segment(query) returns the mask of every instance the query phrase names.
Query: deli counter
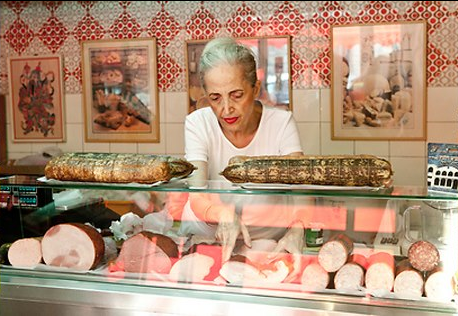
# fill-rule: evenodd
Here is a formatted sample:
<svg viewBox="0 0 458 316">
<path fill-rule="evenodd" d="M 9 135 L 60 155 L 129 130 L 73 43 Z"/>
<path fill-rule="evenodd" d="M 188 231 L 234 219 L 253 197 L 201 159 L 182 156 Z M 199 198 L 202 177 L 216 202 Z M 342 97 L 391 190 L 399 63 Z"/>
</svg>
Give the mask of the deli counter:
<svg viewBox="0 0 458 316">
<path fill-rule="evenodd" d="M 456 279 L 458 268 L 458 195 L 430 191 L 421 187 L 395 187 L 387 188 L 236 184 L 220 181 L 210 181 L 203 187 L 191 187 L 185 178 L 151 185 L 87 183 L 48 181 L 33 176 L 11 176 L 2 178 L 0 196 L 0 315 L 7 315 L 203 315 L 403 315 L 407 313 L 418 315 L 458 314 Z M 233 250 L 231 259 L 225 262 L 221 256 L 222 246 L 214 237 L 215 225 L 194 222 L 193 216 L 185 216 L 189 194 L 201 194 L 215 196 L 224 203 L 234 203 L 240 211 L 242 222 L 249 222 L 254 215 L 258 220 L 248 228 L 251 239 L 251 248 L 239 240 Z M 288 231 L 297 227 L 303 237 L 299 252 L 278 251 L 279 244 Z M 102 240 L 102 247 L 93 237 Z M 298 217 L 302 226 L 296 226 Z"/>
</svg>

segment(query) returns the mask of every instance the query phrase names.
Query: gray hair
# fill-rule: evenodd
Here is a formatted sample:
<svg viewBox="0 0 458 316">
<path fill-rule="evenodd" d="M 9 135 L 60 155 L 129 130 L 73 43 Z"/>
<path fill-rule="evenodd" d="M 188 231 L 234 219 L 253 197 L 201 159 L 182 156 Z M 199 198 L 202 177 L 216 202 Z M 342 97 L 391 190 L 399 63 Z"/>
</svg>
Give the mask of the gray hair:
<svg viewBox="0 0 458 316">
<path fill-rule="evenodd" d="M 233 38 L 217 38 L 207 43 L 200 58 L 199 68 L 201 84 L 205 89 L 204 76 L 208 71 L 222 64 L 235 65 L 240 65 L 243 67 L 245 79 L 254 87 L 258 79 L 257 78 L 256 69 L 257 71 L 256 58 L 252 50 L 245 46 L 236 42 Z"/>
</svg>

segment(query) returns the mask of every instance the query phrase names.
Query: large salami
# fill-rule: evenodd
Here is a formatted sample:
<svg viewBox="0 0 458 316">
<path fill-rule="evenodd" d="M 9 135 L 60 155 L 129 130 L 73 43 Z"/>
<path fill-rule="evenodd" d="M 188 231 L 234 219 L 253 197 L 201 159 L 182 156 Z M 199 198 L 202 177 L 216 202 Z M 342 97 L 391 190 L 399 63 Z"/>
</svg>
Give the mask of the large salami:
<svg viewBox="0 0 458 316">
<path fill-rule="evenodd" d="M 357 254 L 352 254 L 347 263 L 342 266 L 337 272 L 334 278 L 334 283 L 335 289 L 340 290 L 360 290 L 364 284 L 365 272 L 365 268 L 367 265 L 366 259 L 363 255 Z"/>
<path fill-rule="evenodd" d="M 56 225 L 47 230 L 41 242 L 43 259 L 47 265 L 61 267 L 65 267 L 76 270 L 87 270 L 95 268 L 101 261 L 104 255 L 105 247 L 102 235 L 94 228 L 90 226 L 78 223 L 65 223 Z"/>
<path fill-rule="evenodd" d="M 307 156 L 234 156 L 229 162 L 227 167 L 223 170 L 221 174 L 230 181 L 237 183 L 249 182 L 258 183 L 314 184 L 315 185 L 360 186 L 387 187 L 391 185 L 393 172 L 389 161 L 375 156 L 367 155 L 340 155 L 318 156 Z"/>
<path fill-rule="evenodd" d="M 189 175 L 195 168 L 192 164 L 183 159 L 181 159 L 170 156 L 139 154 L 103 153 L 67 153 L 60 156 L 55 157 L 45 166 L 45 174 L 48 179 L 54 179 L 64 181 L 98 182 L 117 183 L 153 183 L 161 181 L 168 181 L 172 178 L 177 177 L 183 177 Z"/>
<path fill-rule="evenodd" d="M 409 248 L 408 253 L 408 257 L 411 264 L 417 270 L 425 272 L 430 271 L 437 267 L 440 261 L 440 255 L 438 249 L 431 243 L 427 241 L 421 240 L 412 244 Z"/>
<path fill-rule="evenodd" d="M 385 252 L 379 252 L 370 256 L 368 260 L 368 266 L 365 277 L 365 281 L 366 287 L 369 291 L 378 290 L 382 290 L 391 291 L 393 287 L 395 274 L 395 264 L 393 255 Z"/>
<path fill-rule="evenodd" d="M 318 261 L 321 266 L 328 272 L 335 272 L 341 268 L 347 261 L 350 255 L 353 250 L 353 241 L 349 237 L 344 234 L 338 234 L 331 237 L 320 249 L 318 255 Z"/>
<path fill-rule="evenodd" d="M 396 275 L 394 283 L 394 292 L 402 296 L 413 297 L 421 297 L 423 293 L 424 284 L 424 280 L 422 274 L 417 270 L 413 268 L 407 258 L 397 264 L 396 269 Z"/>
</svg>

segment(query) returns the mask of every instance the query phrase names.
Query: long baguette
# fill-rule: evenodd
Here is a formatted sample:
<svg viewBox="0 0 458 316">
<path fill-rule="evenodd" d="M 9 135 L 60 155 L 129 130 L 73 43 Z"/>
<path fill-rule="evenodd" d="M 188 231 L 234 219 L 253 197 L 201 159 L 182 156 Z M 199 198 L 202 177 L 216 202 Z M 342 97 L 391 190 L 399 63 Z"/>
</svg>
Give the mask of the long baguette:
<svg viewBox="0 0 458 316">
<path fill-rule="evenodd" d="M 339 155 L 317 156 L 236 156 L 231 158 L 227 166 L 221 173 L 228 180 L 235 183 L 272 183 L 295 184 L 334 185 L 339 186 L 358 186 L 387 187 L 391 184 L 393 172 L 389 161 L 372 155 Z"/>
<path fill-rule="evenodd" d="M 142 183 L 152 183 L 160 181 L 168 181 L 172 178 L 177 177 L 183 177 L 188 175 L 195 169 L 193 165 L 185 160 L 169 156 L 138 154 L 104 153 L 67 153 L 60 156 L 55 157 L 45 166 L 45 174 L 48 179 L 53 179 L 65 181 L 99 182 L 118 183 L 129 183 L 133 182 Z"/>
</svg>

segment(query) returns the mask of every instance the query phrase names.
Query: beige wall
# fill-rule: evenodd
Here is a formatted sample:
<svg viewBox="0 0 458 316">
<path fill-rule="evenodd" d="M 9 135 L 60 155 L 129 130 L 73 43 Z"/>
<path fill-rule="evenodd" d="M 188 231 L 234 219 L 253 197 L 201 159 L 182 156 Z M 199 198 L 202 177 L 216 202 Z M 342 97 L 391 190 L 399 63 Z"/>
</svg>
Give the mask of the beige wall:
<svg viewBox="0 0 458 316">
<path fill-rule="evenodd" d="M 304 150 L 308 154 L 365 154 L 369 153 L 388 158 L 393 165 L 395 173 L 395 184 L 404 185 L 421 185 L 425 183 L 426 157 L 426 142 L 447 142 L 456 143 L 458 132 L 458 88 L 428 88 L 428 104 L 434 104 L 435 111 L 429 111 L 427 120 L 428 136 L 426 141 L 332 141 L 330 137 L 330 89 L 312 90 L 293 90 L 293 111 L 298 124 Z M 53 144 L 65 151 L 129 152 L 178 155 L 183 155 L 184 146 L 183 133 L 183 122 L 186 115 L 186 106 L 177 107 L 176 104 L 187 104 L 187 92 L 167 92 L 160 93 L 161 133 L 161 140 L 159 144 L 145 143 L 86 143 L 84 139 L 83 108 L 82 110 L 81 94 L 66 94 L 66 105 L 70 105 L 66 113 L 68 142 Z M 9 159 L 17 159 L 29 154 L 39 152 L 42 148 L 52 145 L 48 143 L 12 143 L 8 137 Z M 11 131 L 8 119 L 7 130 Z"/>
<path fill-rule="evenodd" d="M 299 127 L 305 153 L 310 154 L 373 154 L 388 158 L 393 165 L 395 173 L 395 185 L 421 185 L 425 184 L 426 156 L 426 146 L 428 142 L 458 142 L 458 117 L 457 112 L 458 100 L 457 67 L 450 62 L 446 73 L 442 76 L 428 72 L 427 107 L 427 141 L 332 141 L 330 122 L 330 92 L 329 83 L 304 83 L 303 77 L 293 80 L 293 111 Z M 182 72 L 173 83 L 160 87 L 159 97 L 160 113 L 160 143 L 85 143 L 84 138 L 83 107 L 82 103 L 81 84 L 72 76 L 66 81 L 65 106 L 67 130 L 67 140 L 62 143 L 12 143 L 11 138 L 11 106 L 8 99 L 7 120 L 7 135 L 0 135 L 7 138 L 8 159 L 16 159 L 38 152 L 48 146 L 56 146 L 67 152 L 73 151 L 124 152 L 183 155 L 184 146 L 183 133 L 183 124 L 188 105 L 186 87 L 183 43 L 194 35 L 189 34 L 186 23 L 201 6 L 213 14 L 218 19 L 226 21 L 242 2 L 234 2 L 226 7 L 225 2 L 207 2 L 189 1 L 179 5 L 172 1 L 163 5 L 168 12 L 182 28 L 168 45 L 158 48 L 158 54 L 166 54 L 180 65 Z M 307 60 L 310 54 L 314 55 L 312 59 L 319 60 L 319 53 L 323 52 L 329 44 L 329 37 L 314 37 L 312 33 L 318 27 L 312 23 L 318 7 L 324 3 L 320 1 L 304 2 L 266 2 L 248 2 L 265 24 L 279 10 L 288 5 L 289 9 L 294 8 L 305 17 L 310 19 L 301 30 L 292 32 L 292 50 L 296 57 L 293 61 L 297 63 L 297 59 Z M 57 17 L 69 30 L 68 40 L 55 53 L 64 55 L 64 66 L 74 73 L 80 65 L 80 51 L 74 48 L 79 44 L 71 34 L 72 30 L 88 11 L 99 20 L 107 31 L 105 38 L 109 37 L 109 25 L 122 13 L 119 2 L 112 2 L 102 10 L 103 3 L 97 2 L 86 12 L 78 2 L 65 2 L 55 11 Z M 32 42 L 21 54 L 50 54 L 49 47 L 45 47 L 37 35 L 42 24 L 50 14 L 50 8 L 44 8 L 42 2 L 32 2 L 20 13 L 21 17 L 35 33 Z M 1 2 L 2 18 L 0 22 L 1 29 L 0 48 L 3 57 L 0 62 L 1 92 L 8 95 L 8 89 L 3 78 L 7 78 L 6 63 L 5 57 L 19 55 L 5 40 L 5 35 L 17 18 L 12 8 Z M 148 7 L 146 2 L 135 2 L 126 9 L 143 26 L 147 25 L 160 9 L 160 4 Z M 446 27 L 445 33 L 458 32 L 456 23 L 445 20 L 444 25 L 434 25 L 435 30 L 428 39 L 437 43 L 441 38 L 434 38 Z M 357 9 L 363 11 L 365 5 L 370 5 L 370 1 L 363 1 L 342 9 L 358 17 Z M 399 12 L 412 10 L 414 5 L 401 2 L 390 2 Z M 228 24 L 213 35 L 219 36 L 228 35 Z M 42 16 L 34 21 L 31 13 L 40 11 Z M 277 31 L 266 28 L 259 31 L 274 35 Z M 451 45 L 449 54 L 452 58 L 455 46 Z M 312 51 L 319 45 L 324 46 L 317 52 Z M 146 27 L 141 36 L 147 36 Z M 152 11 L 146 14 L 144 9 Z"/>
</svg>

